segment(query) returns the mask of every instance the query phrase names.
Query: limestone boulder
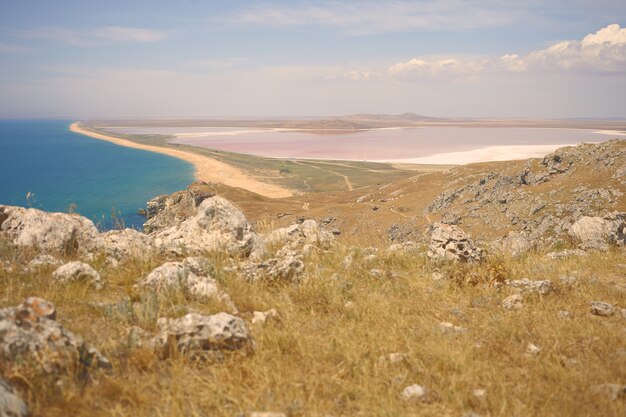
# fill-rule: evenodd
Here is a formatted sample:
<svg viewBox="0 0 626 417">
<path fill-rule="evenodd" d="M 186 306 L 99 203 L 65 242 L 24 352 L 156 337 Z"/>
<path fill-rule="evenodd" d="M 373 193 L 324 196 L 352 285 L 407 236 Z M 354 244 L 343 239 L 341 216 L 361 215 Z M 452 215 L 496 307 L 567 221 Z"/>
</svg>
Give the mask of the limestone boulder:
<svg viewBox="0 0 626 417">
<path fill-rule="evenodd" d="M 84 254 L 97 252 L 103 249 L 103 241 L 94 223 L 82 216 L 62 213 L 50 213 L 35 209 L 9 206 L 0 206 L 0 232 L 4 233 L 14 245 L 21 247 L 33 247 L 42 252 L 46 252 L 70 254 L 77 253 Z"/>
<path fill-rule="evenodd" d="M 110 362 L 93 347 L 85 343 L 81 337 L 64 328 L 56 319 L 56 310 L 53 304 L 43 299 L 31 296 L 18 306 L 0 309 L 0 370 L 5 371 L 15 366 L 21 366 L 29 364 L 48 374 L 61 374 L 72 373 L 80 367 L 85 368 L 93 367 L 110 368 Z"/>
<path fill-rule="evenodd" d="M 580 243 L 581 248 L 586 249 L 591 249 L 606 250 L 609 244 L 622 245 L 626 243 L 626 213 L 615 213 L 604 217 L 594 217 L 584 216 L 577 220 L 571 227 L 568 233 Z"/>
<path fill-rule="evenodd" d="M 175 252 L 186 252 L 190 254 L 200 254 L 212 251 L 225 251 L 231 254 L 247 256 L 262 250 L 260 240 L 241 210 L 222 197 L 214 196 L 203 201 L 197 209 L 197 213 L 177 226 L 173 226 L 156 232 L 152 234 L 157 246 Z"/>
<path fill-rule="evenodd" d="M 464 231 L 457 226 L 440 223 L 437 223 L 432 226 L 432 231 L 428 254 L 428 257 L 432 260 L 440 260 L 466 262 L 477 262 L 483 259 L 483 253 L 481 249 L 477 248 Z"/>
<path fill-rule="evenodd" d="M 150 256 L 156 252 L 156 248 L 152 237 L 136 230 L 128 229 L 110 231 L 102 234 L 106 256 L 117 261 L 121 261 L 125 259 Z"/>
<path fill-rule="evenodd" d="M 165 318 L 158 319 L 157 324 L 159 332 L 152 340 L 152 345 L 166 355 L 174 349 L 181 353 L 190 354 L 205 351 L 218 350 L 236 350 L 246 348 L 253 349 L 253 340 L 245 323 L 242 319 L 226 313 L 220 313 L 209 316 L 191 313 L 177 319 Z"/>
<path fill-rule="evenodd" d="M 63 283 L 78 282 L 84 282 L 91 283 L 95 289 L 100 289 L 104 286 L 104 282 L 100 274 L 88 264 L 78 261 L 74 261 L 63 265 L 56 269 L 53 273 L 53 278 L 59 282 Z"/>
</svg>

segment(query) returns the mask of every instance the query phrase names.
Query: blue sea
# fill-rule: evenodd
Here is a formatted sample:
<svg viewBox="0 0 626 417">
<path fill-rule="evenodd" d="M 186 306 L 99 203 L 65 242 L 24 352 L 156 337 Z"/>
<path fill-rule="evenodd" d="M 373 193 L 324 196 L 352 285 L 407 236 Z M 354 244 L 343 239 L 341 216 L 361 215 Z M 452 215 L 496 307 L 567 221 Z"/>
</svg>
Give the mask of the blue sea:
<svg viewBox="0 0 626 417">
<path fill-rule="evenodd" d="M 76 212 L 92 220 L 100 228 L 104 230 L 121 226 L 141 228 L 146 219 L 136 213 L 148 200 L 160 194 L 170 193 L 187 187 L 194 179 L 194 167 L 187 162 L 164 155 L 119 146 L 105 141 L 94 139 L 69 131 L 70 120 L 0 120 L 0 204 L 32 207 L 48 211 Z"/>
</svg>

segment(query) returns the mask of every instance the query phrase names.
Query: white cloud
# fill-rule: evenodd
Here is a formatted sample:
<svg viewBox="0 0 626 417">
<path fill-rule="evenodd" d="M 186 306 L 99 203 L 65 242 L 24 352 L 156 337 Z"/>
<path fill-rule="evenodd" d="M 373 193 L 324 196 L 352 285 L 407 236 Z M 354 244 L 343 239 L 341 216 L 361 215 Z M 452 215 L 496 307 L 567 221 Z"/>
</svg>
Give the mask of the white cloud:
<svg viewBox="0 0 626 417">
<path fill-rule="evenodd" d="M 401 32 L 419 29 L 462 29 L 497 26 L 502 26 L 521 16 L 521 12 L 504 11 L 501 7 L 494 7 L 495 0 L 473 1 L 470 8 L 465 0 L 433 0 L 411 1 L 395 0 L 381 2 L 377 1 L 351 2 L 319 2 L 315 5 L 301 3 L 291 7 L 279 6 L 265 6 L 248 8 L 239 11 L 230 18 L 231 22 L 248 25 L 278 27 L 288 27 L 310 25 L 336 27 L 355 35 L 390 32 Z"/>
<path fill-rule="evenodd" d="M 612 24 L 584 37 L 581 41 L 575 40 L 559 42 L 547 48 L 532 52 L 526 55 L 508 54 L 496 58 L 472 57 L 474 58 L 461 57 L 416 58 L 393 65 L 384 72 L 388 78 L 403 80 L 411 80 L 430 79 L 438 77 L 450 78 L 469 77 L 502 73 L 553 72 L 583 73 L 592 74 L 626 74 L 626 30 L 616 24 Z M 349 76 L 350 80 L 367 79 L 363 77 Z"/>
<path fill-rule="evenodd" d="M 48 27 L 30 31 L 17 33 L 17 36 L 30 39 L 42 39 L 73 46 L 85 47 L 104 44 L 119 43 L 143 43 L 156 42 L 166 37 L 168 33 L 149 29 L 111 26 L 88 29 L 81 31 L 55 27 Z"/>
</svg>

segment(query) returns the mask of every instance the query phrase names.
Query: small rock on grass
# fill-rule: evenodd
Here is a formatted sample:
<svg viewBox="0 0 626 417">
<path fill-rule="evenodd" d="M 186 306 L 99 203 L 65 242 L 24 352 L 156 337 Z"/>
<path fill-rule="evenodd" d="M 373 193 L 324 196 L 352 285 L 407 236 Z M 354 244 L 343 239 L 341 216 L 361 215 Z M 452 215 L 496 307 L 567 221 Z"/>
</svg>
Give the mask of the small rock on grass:
<svg viewBox="0 0 626 417">
<path fill-rule="evenodd" d="M 614 314 L 614 309 L 613 305 L 605 302 L 598 301 L 594 301 L 590 303 L 590 310 L 591 314 L 606 317 L 610 316 Z"/>
<path fill-rule="evenodd" d="M 103 288 L 103 281 L 99 273 L 89 265 L 83 262 L 78 261 L 74 261 L 65 264 L 56 269 L 53 273 L 53 278 L 62 283 L 85 281 L 83 282 L 90 282 L 94 288 L 99 289 Z"/>
<path fill-rule="evenodd" d="M 425 388 L 417 384 L 412 384 L 414 385 L 407 386 L 400 394 L 402 398 L 407 401 L 426 401 L 427 396 L 427 392 Z"/>
<path fill-rule="evenodd" d="M 511 310 L 518 310 L 522 308 L 523 308 L 524 302 L 522 295 L 518 294 L 513 294 L 513 295 L 506 297 L 502 302 L 502 306 L 504 309 Z"/>
<path fill-rule="evenodd" d="M 265 324 L 268 319 L 274 319 L 278 317 L 278 313 L 275 309 L 271 309 L 264 312 L 258 311 L 254 311 L 254 316 L 252 320 L 252 324 Z"/>
</svg>

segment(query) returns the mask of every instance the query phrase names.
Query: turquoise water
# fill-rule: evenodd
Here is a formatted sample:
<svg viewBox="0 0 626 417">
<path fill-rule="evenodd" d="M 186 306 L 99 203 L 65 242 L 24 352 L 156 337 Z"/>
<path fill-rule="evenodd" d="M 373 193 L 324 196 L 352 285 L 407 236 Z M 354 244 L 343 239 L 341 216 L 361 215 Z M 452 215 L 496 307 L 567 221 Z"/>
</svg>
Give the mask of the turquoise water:
<svg viewBox="0 0 626 417">
<path fill-rule="evenodd" d="M 170 193 L 184 188 L 194 180 L 194 167 L 189 163 L 164 155 L 123 147 L 68 131 L 71 120 L 0 120 L 0 204 L 39 208 L 48 211 L 68 212 L 72 210 L 92 220 L 102 229 L 110 229 L 121 223 L 127 227 L 140 228 L 146 219 L 136 213 L 138 209 L 145 207 L 146 201 L 159 194 Z M 33 196 L 27 200 L 26 195 L 30 192 Z"/>
</svg>

